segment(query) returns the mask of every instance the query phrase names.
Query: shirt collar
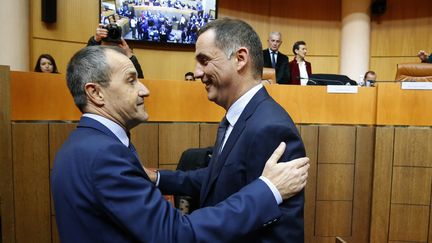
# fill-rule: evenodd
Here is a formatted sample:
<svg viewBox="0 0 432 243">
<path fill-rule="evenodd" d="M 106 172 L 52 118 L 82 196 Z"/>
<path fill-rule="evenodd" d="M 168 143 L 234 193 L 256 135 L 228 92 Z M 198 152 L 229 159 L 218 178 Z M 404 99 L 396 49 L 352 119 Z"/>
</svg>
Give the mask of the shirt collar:
<svg viewBox="0 0 432 243">
<path fill-rule="evenodd" d="M 260 83 L 252 88 L 235 101 L 232 106 L 228 109 L 226 116 L 227 119 L 231 127 L 232 126 L 233 127 L 239 118 L 246 106 L 257 92 L 264 86 Z"/>
<path fill-rule="evenodd" d="M 99 122 L 105 126 L 112 132 L 113 132 L 120 141 L 127 147 L 129 147 L 129 138 L 127 135 L 126 131 L 118 124 L 102 116 L 94 114 L 88 113 L 84 113 L 83 116 L 86 117 L 93 119 Z"/>
<path fill-rule="evenodd" d="M 277 56 L 278 52 L 279 51 L 274 51 L 269 48 L 269 50 L 270 54 L 275 53 Z"/>
</svg>

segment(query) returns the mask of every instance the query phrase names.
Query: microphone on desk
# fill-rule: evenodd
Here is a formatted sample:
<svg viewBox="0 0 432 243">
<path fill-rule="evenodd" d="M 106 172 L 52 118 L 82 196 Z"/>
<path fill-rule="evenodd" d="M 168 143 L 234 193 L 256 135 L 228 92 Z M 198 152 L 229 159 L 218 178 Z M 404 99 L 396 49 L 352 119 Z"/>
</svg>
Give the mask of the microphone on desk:
<svg viewBox="0 0 432 243">
<path fill-rule="evenodd" d="M 345 83 L 341 81 L 337 80 L 321 79 L 316 78 L 312 78 L 306 77 L 308 78 L 298 76 L 299 79 L 306 79 L 308 80 L 307 85 L 351 85 L 349 82 Z"/>
</svg>

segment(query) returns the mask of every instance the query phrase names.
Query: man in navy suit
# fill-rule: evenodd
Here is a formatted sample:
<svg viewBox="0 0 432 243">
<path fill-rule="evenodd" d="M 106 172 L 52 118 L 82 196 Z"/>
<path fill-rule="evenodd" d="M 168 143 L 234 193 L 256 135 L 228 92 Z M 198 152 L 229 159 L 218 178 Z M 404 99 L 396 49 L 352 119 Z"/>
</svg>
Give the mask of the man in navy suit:
<svg viewBox="0 0 432 243">
<path fill-rule="evenodd" d="M 274 148 L 283 140 L 287 145 L 282 159 L 286 161 L 305 156 L 304 146 L 295 125 L 285 110 L 271 98 L 261 83 L 263 62 L 261 42 L 256 32 L 246 23 L 240 20 L 220 19 L 207 24 L 201 31 L 196 46 L 195 54 L 197 62 L 194 76 L 201 79 L 207 91 L 208 99 L 222 107 L 227 111 L 219 130 L 227 130 L 223 133 L 218 133 L 217 141 L 214 147 L 212 158 L 208 167 L 203 169 L 188 172 L 174 171 L 160 171 L 159 188 L 164 192 L 199 197 L 201 207 L 214 206 L 239 191 L 249 183 L 259 177 L 263 170 L 265 158 L 272 154 Z M 304 242 L 304 224 L 303 220 L 304 198 L 304 193 L 302 192 L 279 205 L 283 215 L 278 222 L 262 229 L 258 229 L 246 235 L 237 237 L 233 242 Z"/>
<path fill-rule="evenodd" d="M 292 163 L 276 164 L 286 146 L 282 143 L 269 160 L 261 177 L 214 207 L 197 210 L 193 214 L 184 216 L 164 199 L 158 188 L 151 182 L 145 169 L 141 164 L 133 145 L 129 142 L 129 130 L 148 118 L 144 105 L 144 98 L 150 95 L 148 89 L 137 80 L 137 70 L 121 48 L 106 46 L 94 46 L 82 49 L 73 56 L 68 65 L 67 72 L 67 84 L 77 106 L 84 113 L 77 127 L 57 152 L 54 168 L 51 175 L 51 187 L 55 208 L 57 224 L 61 242 L 164 242 L 229 242 L 237 237 L 272 224 L 282 216 L 282 211 L 277 207 L 282 200 L 291 197 L 305 186 L 309 159 L 301 159 Z"/>
<path fill-rule="evenodd" d="M 265 67 L 271 68 L 275 69 L 276 77 L 276 82 L 279 84 L 289 84 L 291 79 L 290 74 L 289 57 L 279 51 L 279 49 L 282 44 L 282 36 L 280 32 L 270 32 L 268 39 L 268 48 L 262 51 L 263 52 L 264 66 Z"/>
</svg>

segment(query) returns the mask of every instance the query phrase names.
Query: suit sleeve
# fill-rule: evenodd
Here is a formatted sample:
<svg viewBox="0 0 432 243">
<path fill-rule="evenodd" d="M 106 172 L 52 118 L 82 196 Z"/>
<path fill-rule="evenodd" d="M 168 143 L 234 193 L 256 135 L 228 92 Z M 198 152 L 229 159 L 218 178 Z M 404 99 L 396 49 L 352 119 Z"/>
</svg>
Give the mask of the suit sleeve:
<svg viewBox="0 0 432 243">
<path fill-rule="evenodd" d="M 213 207 L 198 210 L 190 215 L 183 215 L 164 199 L 159 191 L 147 178 L 138 160 L 129 149 L 121 145 L 116 144 L 108 146 L 102 151 L 98 151 L 93 160 L 91 177 L 92 187 L 100 207 L 108 221 L 116 225 L 138 242 L 229 242 L 235 238 L 275 220 L 281 216 L 270 189 L 261 180 L 256 180 L 246 187 L 223 202 Z"/>
<path fill-rule="evenodd" d="M 160 176 L 159 189 L 165 194 L 173 194 L 186 195 L 194 197 L 198 197 L 200 194 L 201 186 L 208 173 L 208 168 L 202 168 L 195 170 L 189 171 L 183 172 L 185 171 L 174 171 L 160 170 Z"/>
<path fill-rule="evenodd" d="M 252 165 L 248 167 L 248 182 L 249 182 L 260 176 L 264 166 L 263 162 L 269 157 L 277 146 L 283 141 L 287 144 L 285 152 L 280 160 L 281 161 L 288 161 L 305 156 L 305 151 L 303 143 L 293 123 L 288 121 L 282 121 L 265 127 L 258 131 L 253 138 L 247 157 L 250 161 L 248 163 L 260 164 L 260 169 Z M 283 215 L 278 223 L 271 226 L 273 227 L 269 234 L 266 238 L 271 239 L 275 242 L 283 242 L 283 239 L 290 239 L 294 242 L 303 242 L 304 234 L 304 224 L 303 220 L 304 202 L 304 192 L 302 191 L 279 205 Z"/>
<path fill-rule="evenodd" d="M 288 57 L 288 56 L 283 55 L 285 56 L 281 56 L 281 63 L 279 64 L 279 68 L 277 68 L 277 80 L 279 84 L 288 84 L 290 81 L 290 75 L 291 75 L 290 71 L 290 67 Z"/>
</svg>

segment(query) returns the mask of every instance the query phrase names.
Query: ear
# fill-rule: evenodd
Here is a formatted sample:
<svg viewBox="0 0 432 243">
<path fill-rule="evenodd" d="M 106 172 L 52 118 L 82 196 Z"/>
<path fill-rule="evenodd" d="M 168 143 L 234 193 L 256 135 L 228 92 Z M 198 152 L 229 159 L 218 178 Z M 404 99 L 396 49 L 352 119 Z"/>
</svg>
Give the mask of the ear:
<svg viewBox="0 0 432 243">
<path fill-rule="evenodd" d="M 236 54 L 237 66 L 237 70 L 240 70 L 244 68 L 250 61 L 249 50 L 245 47 L 241 47 L 237 50 Z"/>
<path fill-rule="evenodd" d="M 104 105 L 104 96 L 102 91 L 101 93 L 101 87 L 99 84 L 93 83 L 86 83 L 85 86 L 85 91 L 88 101 L 99 107 Z"/>
</svg>

